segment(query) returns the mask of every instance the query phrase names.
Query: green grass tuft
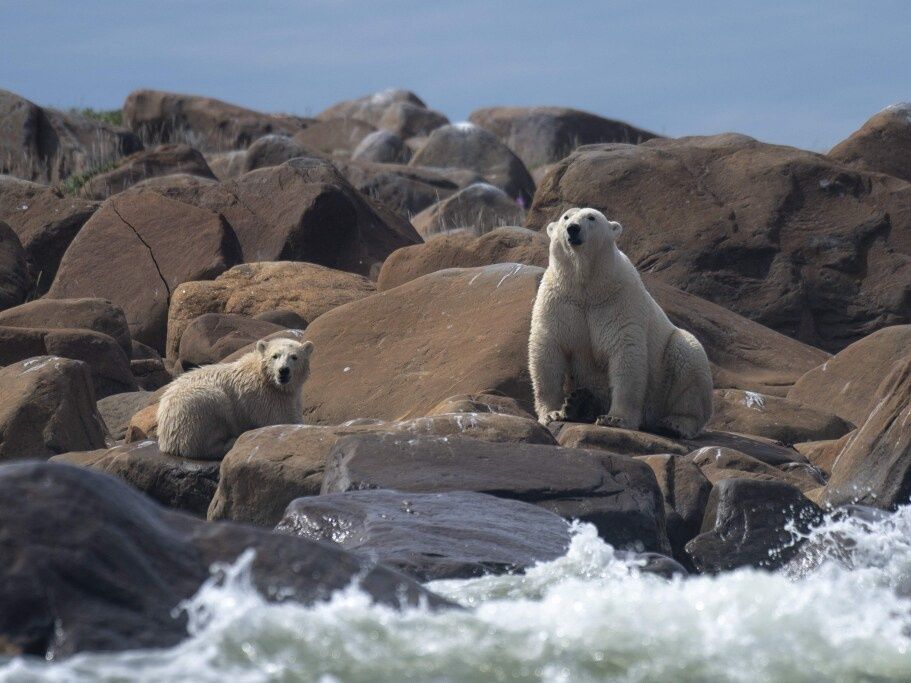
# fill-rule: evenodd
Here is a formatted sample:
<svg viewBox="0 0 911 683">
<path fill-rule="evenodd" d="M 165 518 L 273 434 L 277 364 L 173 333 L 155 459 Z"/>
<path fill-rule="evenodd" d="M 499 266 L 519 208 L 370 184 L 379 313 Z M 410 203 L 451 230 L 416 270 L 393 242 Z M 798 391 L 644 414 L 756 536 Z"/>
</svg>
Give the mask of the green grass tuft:
<svg viewBox="0 0 911 683">
<path fill-rule="evenodd" d="M 91 108 L 71 108 L 69 111 L 70 114 L 100 121 L 117 126 L 123 126 L 123 119 L 122 110 L 117 109 L 113 110 L 98 110 Z"/>
</svg>

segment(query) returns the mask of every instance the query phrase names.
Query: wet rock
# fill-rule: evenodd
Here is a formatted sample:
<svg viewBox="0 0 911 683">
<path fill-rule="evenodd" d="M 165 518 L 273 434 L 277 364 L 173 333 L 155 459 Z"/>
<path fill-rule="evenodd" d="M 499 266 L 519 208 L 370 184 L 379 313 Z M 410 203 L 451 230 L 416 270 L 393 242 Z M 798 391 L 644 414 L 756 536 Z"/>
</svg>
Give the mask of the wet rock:
<svg viewBox="0 0 911 683">
<path fill-rule="evenodd" d="M 849 169 L 820 155 L 788 147 L 765 144 L 743 135 L 726 135 L 650 140 L 639 145 L 611 144 L 583 146 L 561 161 L 540 184 L 526 227 L 541 230 L 570 206 L 593 206 L 625 226 L 619 245 L 641 271 L 652 272 L 663 282 L 708 299 L 789 336 L 833 352 L 884 326 L 911 322 L 908 295 L 911 285 L 911 247 L 904 236 L 911 225 L 911 184 L 892 177 Z"/>
<path fill-rule="evenodd" d="M 255 140 L 267 134 L 276 133 L 292 135 L 304 127 L 307 121 L 298 117 L 257 112 L 212 98 L 150 90 L 138 90 L 129 94 L 123 105 L 123 117 L 125 125 L 144 139 L 157 143 L 178 142 L 189 142 L 202 151 L 236 150 L 246 148 Z"/>
<path fill-rule="evenodd" d="M 185 370 L 190 368 L 219 362 L 236 351 L 270 334 L 286 329 L 279 325 L 237 314 L 227 314 L 207 313 L 196 318 L 188 324 L 180 338 L 178 358 Z"/>
<path fill-rule="evenodd" d="M 556 559 L 564 554 L 569 544 L 569 524 L 559 516 L 534 505 L 479 493 L 456 491 L 441 493 L 404 493 L 386 490 L 366 490 L 295 499 L 288 507 L 276 530 L 304 538 L 334 542 L 344 549 L 393 567 L 422 581 L 480 576 L 484 574 L 522 571 L 538 562 Z"/>
<path fill-rule="evenodd" d="M 0 176 L 0 221 L 6 221 L 17 235 L 26 254 L 33 287 L 38 294 L 46 292 L 54 278 L 63 254 L 75 236 L 99 206 L 97 202 L 64 195 L 57 189 L 9 176 Z"/>
<path fill-rule="evenodd" d="M 715 573 L 746 566 L 768 569 L 774 569 L 786 563 L 796 554 L 802 540 L 789 530 L 790 525 L 802 533 L 821 521 L 821 510 L 794 487 L 786 483 L 748 479 L 726 479 L 715 484 L 710 495 L 701 534 L 687 544 L 686 549 L 698 571 L 706 573 Z"/>
<path fill-rule="evenodd" d="M 761 436 L 787 444 L 809 441 L 839 438 L 853 429 L 853 425 L 835 415 L 789 399 L 734 389 L 715 390 L 713 415 L 706 429 L 737 432 Z"/>
<path fill-rule="evenodd" d="M 5 223 L 0 220 L 0 311 L 20 304 L 25 300 L 30 284 L 30 280 L 26 254 L 15 232 Z"/>
<path fill-rule="evenodd" d="M 392 489 L 402 492 L 435 493 L 450 491 L 473 491 L 536 504 L 567 519 L 577 519 L 593 523 L 603 538 L 616 547 L 667 553 L 669 549 L 665 528 L 663 499 L 653 473 L 646 464 L 633 459 L 600 452 L 533 444 L 493 443 L 459 437 L 409 437 L 397 434 L 360 434 L 339 438 L 330 452 L 321 490 L 322 494 L 368 489 Z"/>
<path fill-rule="evenodd" d="M 44 459 L 60 453 L 77 450 L 91 450 L 105 447 L 105 431 L 104 424 L 96 409 L 90 373 L 86 363 L 52 356 L 42 356 L 15 363 L 0 369 L 0 461 L 31 458 Z"/>
<path fill-rule="evenodd" d="M 779 481 L 787 483 L 805 492 L 826 484 L 821 472 L 808 465 L 800 463 L 788 463 L 778 467 L 770 465 L 750 456 L 730 448 L 720 447 L 704 447 L 693 452 L 685 458 L 698 467 L 706 478 L 713 484 L 726 479 L 743 478 L 766 481 Z"/>
<path fill-rule="evenodd" d="M 890 510 L 911 501 L 911 358 L 896 362 L 891 371 L 882 381 L 874 397 L 874 407 L 869 416 L 847 442 L 832 464 L 832 474 L 826 488 L 824 499 L 826 504 L 836 506 L 851 503 L 857 503 Z"/>
<path fill-rule="evenodd" d="M 214 175 L 200 152 L 187 145 L 181 144 L 168 144 L 137 152 L 124 158 L 111 170 L 95 175 L 79 189 L 79 195 L 97 200 L 103 200 L 149 178 L 179 174 L 187 174 L 215 180 Z"/>
<path fill-rule="evenodd" d="M 78 299 L 38 299 L 0 312 L 0 326 L 10 327 L 67 329 L 87 329 L 107 335 L 115 339 L 128 357 L 132 357 L 132 342 L 128 326 L 123 311 L 107 300 L 95 298 L 82 298 Z"/>
<path fill-rule="evenodd" d="M 85 651 L 114 651 L 172 646 L 186 638 L 186 616 L 176 608 L 194 594 L 209 576 L 212 563 L 233 563 L 248 549 L 253 551 L 251 574 L 253 584 L 269 599 L 314 603 L 359 579 L 359 586 L 379 602 L 387 605 L 413 604 L 425 598 L 432 607 L 449 604 L 400 574 L 361 559 L 334 546 L 237 525 L 208 523 L 161 507 L 116 478 L 89 469 L 58 464 L 24 463 L 0 467 L 0 541 L 5 549 L 0 571 L 0 652 L 6 655 L 27 654 L 56 659 Z M 74 533 L 74 520 L 78 520 L 78 533 Z"/>
<path fill-rule="evenodd" d="M 158 350 L 164 349 L 168 305 L 172 293 L 182 282 L 215 278 L 240 260 L 240 248 L 232 229 L 221 216 L 210 211 L 168 199 L 154 192 L 143 191 L 118 195 L 106 201 L 79 232 L 64 256 L 47 297 L 53 299 L 96 297 L 106 299 L 122 309 L 126 317 L 132 337 Z"/>
<path fill-rule="evenodd" d="M 313 320 L 331 309 L 369 296 L 374 293 L 374 286 L 366 277 L 309 263 L 281 261 L 246 264 L 234 267 L 213 280 L 183 283 L 173 294 L 168 315 L 167 357 L 177 357 L 183 332 L 190 323 L 206 313 L 229 314 L 249 316 L 281 308 L 292 311 L 306 320 Z"/>
<path fill-rule="evenodd" d="M 497 228 L 523 224 L 525 217 L 525 212 L 511 197 L 497 187 L 484 183 L 478 183 L 461 190 L 457 193 L 427 208 L 412 218 L 412 224 L 424 238 L 462 228 L 472 235 L 481 235 Z"/>
<path fill-rule="evenodd" d="M 904 102 L 887 107 L 866 121 L 860 128 L 830 150 L 827 156 L 840 163 L 864 170 L 888 174 L 911 182 L 911 103 Z"/>
<path fill-rule="evenodd" d="M 432 132 L 424 144 L 409 162 L 411 166 L 462 168 L 477 172 L 512 198 L 521 202 L 523 206 L 529 206 L 535 191 L 534 182 L 521 160 L 491 133 L 470 123 L 462 123 L 438 128 Z"/>
<path fill-rule="evenodd" d="M 492 107 L 473 111 L 469 117 L 472 122 L 496 135 L 501 141 L 518 155 L 529 169 L 557 162 L 582 145 L 606 142 L 638 143 L 656 137 L 654 133 L 617 121 L 574 109 L 559 107 Z"/>
<path fill-rule="evenodd" d="M 48 329 L 0 326 L 0 366 L 13 364 L 37 356 L 53 356 L 85 362 L 90 372 L 95 395 L 99 398 L 113 394 L 137 389 L 127 356 L 114 339 L 108 335 L 86 329 Z"/>
<path fill-rule="evenodd" d="M 825 362 L 806 372 L 788 392 L 788 398 L 819 409 L 829 411 L 856 425 L 863 424 L 876 404 L 875 397 L 878 386 L 897 361 L 911 357 L 911 325 L 898 325 L 884 328 L 850 345 Z"/>
</svg>

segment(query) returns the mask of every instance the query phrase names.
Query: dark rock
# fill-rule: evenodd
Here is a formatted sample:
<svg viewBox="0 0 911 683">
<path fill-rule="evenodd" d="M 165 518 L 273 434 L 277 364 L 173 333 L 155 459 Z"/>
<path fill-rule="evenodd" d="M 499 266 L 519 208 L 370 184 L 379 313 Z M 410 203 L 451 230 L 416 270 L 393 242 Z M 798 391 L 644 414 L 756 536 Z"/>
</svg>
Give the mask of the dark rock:
<svg viewBox="0 0 911 683">
<path fill-rule="evenodd" d="M 305 330 L 308 324 L 307 320 L 293 310 L 287 309 L 278 309 L 256 314 L 253 319 L 275 324 L 287 329 L 287 328 Z"/>
<path fill-rule="evenodd" d="M 0 220 L 0 311 L 20 304 L 25 300 L 30 284 L 29 271 L 25 252 L 16 233 L 5 223 Z"/>
<path fill-rule="evenodd" d="M 616 547 L 667 553 L 669 548 L 665 530 L 663 499 L 653 473 L 646 464 L 632 459 L 599 452 L 533 444 L 493 443 L 458 437 L 425 437 L 397 434 L 361 434 L 339 438 L 330 452 L 321 490 L 323 494 L 374 488 L 385 488 L 405 492 L 433 493 L 451 491 L 473 491 L 536 504 L 569 520 L 576 519 L 593 523 L 603 538 Z"/>
<path fill-rule="evenodd" d="M 4 549 L 0 570 L 0 650 L 5 655 L 29 654 L 52 659 L 84 651 L 114 651 L 174 646 L 186 637 L 186 617 L 177 606 L 193 595 L 210 575 L 212 564 L 234 562 L 247 550 L 252 550 L 251 578 L 255 587 L 271 600 L 320 601 L 357 579 L 360 587 L 380 603 L 396 606 L 426 598 L 432 607 L 448 604 L 397 572 L 374 565 L 333 546 L 238 525 L 208 523 L 163 508 L 116 478 L 86 469 L 59 464 L 24 463 L 0 467 L 0 542 Z"/>
<path fill-rule="evenodd" d="M 802 534 L 821 521 L 821 510 L 794 487 L 786 483 L 748 479 L 726 479 L 715 484 L 710 495 L 701 534 L 687 544 L 686 550 L 699 572 L 714 573 L 746 566 L 768 569 L 774 569 L 788 562 L 798 550 L 802 540 L 788 529 L 791 525 Z"/>
<path fill-rule="evenodd" d="M 185 369 L 219 362 L 239 349 L 273 333 L 286 329 L 279 325 L 241 315 L 209 313 L 200 316 L 189 323 L 180 338 L 178 358 Z"/>
<path fill-rule="evenodd" d="M 888 174 L 911 182 L 911 103 L 906 102 L 887 107 L 866 121 L 860 128 L 830 150 L 827 156 L 840 163 L 864 170 Z"/>
<path fill-rule="evenodd" d="M 404 493 L 386 490 L 366 490 L 295 499 L 288 507 L 275 530 L 309 539 L 331 541 L 345 549 L 395 568 L 422 581 L 480 576 L 484 574 L 521 571 L 538 562 L 556 559 L 565 553 L 570 541 L 569 524 L 560 517 L 537 506 L 478 493 L 457 491 L 441 493 Z"/>
<path fill-rule="evenodd" d="M 97 409 L 112 438 L 116 441 L 122 440 L 125 436 L 128 425 L 132 416 L 155 400 L 155 392 L 145 391 L 135 391 L 111 395 L 97 400 Z"/>
<path fill-rule="evenodd" d="M 113 169 L 92 177 L 79 190 L 80 195 L 97 200 L 103 200 L 149 178 L 179 174 L 186 174 L 215 180 L 214 176 L 202 154 L 188 145 L 180 144 L 168 144 L 137 152 L 120 160 Z"/>
<path fill-rule="evenodd" d="M 90 374 L 87 365 L 79 361 L 44 355 L 0 368 L 0 461 L 33 458 L 45 459 L 56 454 L 78 450 L 91 450 L 105 447 L 105 426 L 96 409 Z"/>
<path fill-rule="evenodd" d="M 123 311 L 107 300 L 95 298 L 83 298 L 79 299 L 38 299 L 0 312 L 0 326 L 13 327 L 68 329 L 87 329 L 110 336 L 118 343 L 128 357 L 132 357 L 132 342 L 128 326 Z"/>
<path fill-rule="evenodd" d="M 500 227 L 519 225 L 524 222 L 525 212 L 510 196 L 500 189 L 486 183 L 477 183 L 461 190 L 455 194 L 427 208 L 412 218 L 412 223 L 416 229 L 424 238 L 454 230 L 464 229 L 470 234 L 478 236 Z"/>
<path fill-rule="evenodd" d="M 821 473 L 810 465 L 799 463 L 789 463 L 776 467 L 733 449 L 724 447 L 705 447 L 692 452 L 686 459 L 698 467 L 706 478 L 713 484 L 725 479 L 740 478 L 768 481 L 779 481 L 790 484 L 805 493 L 826 483 Z"/>
</svg>

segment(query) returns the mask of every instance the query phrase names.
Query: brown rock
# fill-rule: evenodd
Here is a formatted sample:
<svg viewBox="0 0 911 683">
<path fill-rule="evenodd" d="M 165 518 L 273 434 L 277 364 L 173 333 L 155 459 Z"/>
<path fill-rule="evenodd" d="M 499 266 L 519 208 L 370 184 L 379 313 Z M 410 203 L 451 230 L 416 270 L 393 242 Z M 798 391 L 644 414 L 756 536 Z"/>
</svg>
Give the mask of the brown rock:
<svg viewBox="0 0 911 683">
<path fill-rule="evenodd" d="M 892 510 L 911 501 L 911 358 L 895 363 L 890 373 L 883 380 L 874 397 L 874 407 L 867 419 L 849 439 L 832 465 L 832 474 L 826 488 L 824 499 L 826 504 L 833 506 L 856 503 Z"/>
<path fill-rule="evenodd" d="M 497 187 L 484 183 L 478 183 L 461 190 L 457 193 L 427 208 L 412 218 L 412 223 L 417 231 L 426 239 L 431 236 L 462 228 L 470 234 L 478 236 L 504 226 L 517 225 L 524 222 L 525 212 L 511 197 Z"/>
<path fill-rule="evenodd" d="M 18 305 L 23 302 L 26 297 L 30 283 L 26 254 L 16 233 L 5 223 L 0 220 L 0 311 Z"/>
<path fill-rule="evenodd" d="M 509 397 L 482 393 L 480 394 L 464 394 L 447 398 L 438 404 L 427 413 L 428 416 L 456 413 L 488 413 L 510 415 L 531 419 L 535 419 L 531 413 L 523 409 L 516 399 Z"/>
<path fill-rule="evenodd" d="M 827 477 L 831 476 L 833 464 L 850 439 L 855 435 L 856 429 L 837 439 L 799 443 L 794 445 L 795 449 L 802 455 L 815 467 L 823 472 Z"/>
<path fill-rule="evenodd" d="M 911 321 L 908 299 L 911 283 L 911 184 L 895 178 L 852 170 L 825 157 L 792 148 L 765 144 L 741 135 L 727 134 L 718 136 L 650 140 L 640 145 L 608 144 L 582 147 L 558 164 L 540 186 L 526 224 L 539 231 L 569 206 L 593 206 L 626 226 L 619 245 L 642 271 L 654 273 L 664 282 L 710 300 L 804 342 L 835 351 L 881 327 Z"/>
<path fill-rule="evenodd" d="M 649 433 L 587 424 L 564 423 L 558 426 L 557 440 L 560 445 L 569 448 L 582 448 L 603 450 L 622 455 L 676 454 L 683 455 L 689 452 L 689 448 L 671 439 Z"/>
<path fill-rule="evenodd" d="M 155 399 L 155 393 L 148 391 L 134 391 L 121 393 L 98 399 L 96 404 L 98 412 L 107 427 L 107 431 L 113 440 L 119 441 L 124 439 L 130 420 L 134 414 L 146 407 Z"/>
<path fill-rule="evenodd" d="M 401 101 L 390 104 L 376 124 L 378 128 L 389 131 L 403 139 L 419 136 L 427 136 L 434 130 L 449 123 L 448 118 L 441 113 L 407 101 Z"/>
<path fill-rule="evenodd" d="M 498 187 L 525 206 L 529 206 L 535 191 L 534 182 L 521 160 L 491 133 L 472 124 L 465 123 L 439 127 L 431 133 L 426 142 L 409 162 L 413 166 L 461 168 L 478 172 L 490 183 Z"/>
<path fill-rule="evenodd" d="M 135 153 L 122 159 L 115 168 L 92 177 L 79 191 L 81 195 L 92 199 L 103 200 L 149 178 L 180 173 L 211 179 L 215 179 L 202 154 L 188 145 L 180 144 L 168 144 Z"/>
<path fill-rule="evenodd" d="M 179 142 L 189 142 L 198 149 L 206 151 L 234 150 L 248 147 L 254 140 L 271 133 L 280 133 L 292 135 L 304 127 L 307 121 L 298 117 L 257 112 L 212 98 L 150 90 L 136 90 L 129 95 L 123 105 L 123 117 L 126 125 L 145 140 L 156 143 Z"/>
<path fill-rule="evenodd" d="M 818 410 L 799 402 L 784 398 L 734 389 L 715 390 L 713 415 L 706 429 L 736 432 L 761 436 L 787 444 L 837 438 L 852 430 L 854 426 L 831 413 Z"/>
<path fill-rule="evenodd" d="M 901 103 L 887 107 L 866 121 L 860 128 L 830 150 L 827 156 L 840 163 L 864 170 L 888 174 L 911 182 L 911 103 Z"/>
<path fill-rule="evenodd" d="M 126 443 L 135 443 L 157 438 L 157 420 L 158 398 L 150 399 L 151 402 L 132 416 L 127 426 L 124 439 Z"/>
<path fill-rule="evenodd" d="M 172 292 L 183 282 L 213 278 L 240 261 L 240 249 L 234 234 L 222 217 L 210 211 L 167 199 L 154 192 L 143 191 L 114 197 L 104 203 L 78 234 L 64 256 L 48 297 L 54 299 L 93 297 L 108 299 L 124 311 L 133 337 L 159 350 L 164 348 L 168 305 Z"/>
<path fill-rule="evenodd" d="M 876 404 L 875 397 L 878 386 L 897 361 L 911 357 L 911 324 L 884 328 L 852 344 L 825 362 L 805 373 L 788 392 L 788 398 L 821 410 L 829 411 L 857 425 L 863 424 Z"/>
<path fill-rule="evenodd" d="M 243 174 L 252 170 L 266 167 L 279 165 L 291 159 L 301 157 L 319 157 L 317 153 L 292 137 L 281 135 L 266 135 L 253 142 L 243 155 Z M 242 173 L 238 173 L 229 177 L 239 177 Z"/>
<path fill-rule="evenodd" d="M 355 418 L 403 419 L 423 415 L 444 399 L 457 393 L 494 392 L 515 398 L 526 408 L 530 406 L 531 390 L 527 364 L 527 346 L 531 309 L 542 270 L 514 264 L 506 264 L 484 268 L 442 271 L 420 278 L 398 288 L 328 311 L 310 324 L 306 335 L 315 345 L 303 408 L 310 421 L 322 424 L 336 424 Z"/>
<path fill-rule="evenodd" d="M 230 314 L 207 313 L 191 321 L 180 337 L 178 357 L 184 370 L 205 365 L 219 362 L 239 349 L 253 343 L 270 334 L 284 330 L 282 326 L 240 315 Z"/>
<path fill-rule="evenodd" d="M 529 169 L 557 162 L 581 145 L 606 142 L 638 143 L 656 137 L 655 134 L 619 121 L 608 119 L 582 111 L 560 107 L 494 107 L 475 110 L 469 117 L 471 122 L 491 132 L 518 155 Z"/>
<path fill-rule="evenodd" d="M 11 365 L 35 356 L 53 356 L 85 362 L 89 369 L 96 397 L 104 397 L 112 394 L 138 389 L 130 371 L 129 359 L 113 338 L 105 334 L 86 329 L 44 329 L 0 326 L 0 366 Z"/>
<path fill-rule="evenodd" d="M 210 168 L 217 178 L 222 181 L 239 177 L 246 172 L 246 150 L 233 150 L 233 151 L 209 153 L 205 155 L 206 160 Z"/>
<path fill-rule="evenodd" d="M 374 126 L 361 120 L 350 118 L 338 118 L 336 119 L 321 119 L 307 126 L 307 128 L 297 133 L 292 140 L 296 143 L 319 154 L 348 156 L 359 145 L 363 139 L 376 130 Z"/>
<path fill-rule="evenodd" d="M 46 459 L 53 455 L 69 451 L 98 449 L 105 447 L 105 431 L 103 422 L 97 411 L 88 367 L 83 362 L 52 356 L 40 356 L 0 368 L 0 461 L 23 459 Z"/>
<path fill-rule="evenodd" d="M 132 355 L 132 341 L 123 311 L 104 299 L 89 298 L 79 299 L 38 299 L 0 312 L 0 326 L 66 329 L 86 329 L 105 334 L 115 339 L 128 357 Z"/>
<path fill-rule="evenodd" d="M 411 157 L 411 151 L 399 136 L 387 130 L 377 130 L 364 137 L 351 153 L 351 160 L 356 161 L 374 163 L 407 164 Z"/>
<path fill-rule="evenodd" d="M 50 461 L 91 468 L 119 477 L 158 502 L 168 507 L 204 517 L 217 485 L 219 473 L 219 462 L 196 460 L 174 456 L 160 452 L 156 441 L 144 440 L 139 442 L 120 445 L 110 449 L 66 453 L 52 457 Z"/>
<path fill-rule="evenodd" d="M 98 120 L 41 107 L 11 92 L 0 90 L 0 173 L 43 182 L 57 182 L 75 174 L 89 173 L 123 156 L 142 149 L 142 144 L 137 136 L 123 128 L 113 126 Z"/>
<path fill-rule="evenodd" d="M 398 103 L 407 103 L 422 108 L 426 108 L 424 102 L 412 92 L 399 89 L 389 89 L 353 100 L 342 101 L 331 106 L 316 116 L 319 120 L 349 118 L 361 120 L 376 126 L 390 107 Z"/>
<path fill-rule="evenodd" d="M 205 313 L 228 313 L 250 316 L 280 308 L 290 310 L 309 321 L 338 306 L 367 297 L 374 293 L 374 287 L 370 281 L 361 276 L 309 263 L 284 261 L 280 262 L 241 264 L 231 269 L 214 280 L 183 283 L 173 294 L 168 319 L 167 357 L 177 357 L 181 336 L 189 323 Z"/>
<path fill-rule="evenodd" d="M 52 282 L 64 252 L 78 232 L 99 206 L 96 202 L 63 195 L 60 191 L 46 186 L 9 176 L 0 176 L 0 221 L 5 221 L 16 233 L 26 253 L 33 285 L 38 293 L 44 293 Z"/>
<path fill-rule="evenodd" d="M 778 481 L 787 483 L 803 491 L 812 489 L 825 484 L 824 478 L 807 465 L 797 466 L 797 462 L 787 469 L 777 468 L 733 449 L 721 447 L 704 447 L 691 454 L 686 458 L 698 467 L 706 478 L 713 484 L 726 479 L 743 478 L 767 481 Z"/>
</svg>

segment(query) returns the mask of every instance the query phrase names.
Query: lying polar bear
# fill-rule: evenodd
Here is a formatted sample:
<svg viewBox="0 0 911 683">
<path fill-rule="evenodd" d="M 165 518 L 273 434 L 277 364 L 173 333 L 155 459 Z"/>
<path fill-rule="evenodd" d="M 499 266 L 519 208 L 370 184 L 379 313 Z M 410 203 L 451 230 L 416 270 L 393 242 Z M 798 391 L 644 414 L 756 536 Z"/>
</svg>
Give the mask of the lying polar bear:
<svg viewBox="0 0 911 683">
<path fill-rule="evenodd" d="M 259 340 L 253 350 L 234 362 L 210 365 L 192 371 L 177 378 L 162 395 L 157 411 L 159 448 L 163 452 L 186 457 L 204 459 L 221 459 L 239 435 L 251 429 L 278 424 L 299 424 L 302 420 L 301 388 L 309 375 L 309 358 L 313 349 L 312 341 L 301 343 L 291 339 Z"/>
<path fill-rule="evenodd" d="M 674 326 L 647 291 L 635 267 L 615 244 L 623 227 L 592 208 L 572 208 L 547 227 L 550 244 L 549 263 L 538 292 L 533 311 L 529 347 L 529 362 L 537 415 L 542 424 L 567 418 L 564 408 L 568 393 L 587 389 L 601 407 L 597 424 L 635 430 L 643 427 L 688 438 L 697 435 L 712 416 L 712 379 L 706 352 L 693 335 Z"/>
</svg>

